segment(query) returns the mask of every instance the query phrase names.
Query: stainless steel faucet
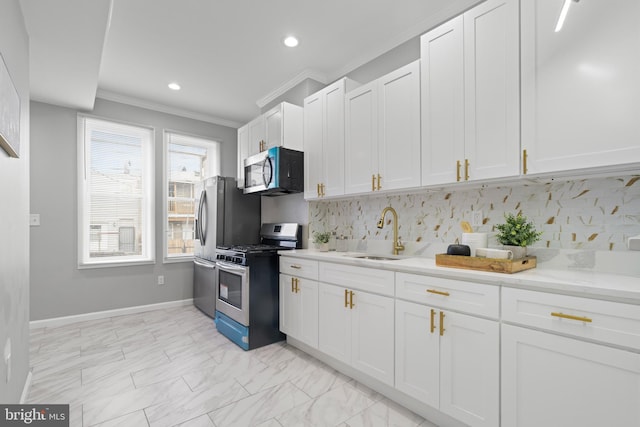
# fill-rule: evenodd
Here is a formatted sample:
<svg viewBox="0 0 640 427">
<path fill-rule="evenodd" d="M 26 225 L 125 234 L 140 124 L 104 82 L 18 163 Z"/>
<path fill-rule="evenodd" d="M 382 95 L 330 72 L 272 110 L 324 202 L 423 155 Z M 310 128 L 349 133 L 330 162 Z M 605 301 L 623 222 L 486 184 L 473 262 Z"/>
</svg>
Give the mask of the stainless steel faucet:
<svg viewBox="0 0 640 427">
<path fill-rule="evenodd" d="M 393 255 L 399 255 L 399 252 L 404 250 L 405 246 L 399 241 L 398 234 L 398 218 L 397 213 L 394 208 L 390 206 L 385 208 L 382 212 L 381 216 L 377 224 L 377 229 L 382 229 L 384 225 L 384 220 L 386 213 L 390 211 L 393 215 L 394 231 L 394 240 Z"/>
</svg>

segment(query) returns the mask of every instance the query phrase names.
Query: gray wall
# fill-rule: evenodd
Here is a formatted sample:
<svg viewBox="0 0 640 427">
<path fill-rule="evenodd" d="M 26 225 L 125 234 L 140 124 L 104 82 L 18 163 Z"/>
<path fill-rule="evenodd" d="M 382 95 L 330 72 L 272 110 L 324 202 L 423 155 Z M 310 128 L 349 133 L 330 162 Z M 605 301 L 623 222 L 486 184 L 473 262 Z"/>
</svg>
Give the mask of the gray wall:
<svg viewBox="0 0 640 427">
<path fill-rule="evenodd" d="M 77 146 L 77 111 L 70 109 L 37 102 L 31 102 L 32 155 L 31 160 L 31 212 L 41 214 L 41 226 L 31 228 L 31 321 L 85 313 L 192 298 L 192 262 L 163 263 L 162 208 L 163 199 L 162 164 L 162 130 L 168 129 L 211 138 L 222 141 L 221 174 L 235 177 L 237 149 L 235 129 L 104 100 L 98 98 L 91 115 L 155 127 L 156 136 L 155 166 L 156 170 L 156 264 L 152 265 L 88 269 L 78 270 L 77 265 L 77 185 L 76 178 Z M 165 285 L 157 285 L 157 275 L 165 275 Z"/>
<path fill-rule="evenodd" d="M 18 159 L 8 157 L 4 150 L 0 148 L 0 403 L 18 403 L 27 377 L 29 366 L 29 231 L 28 223 L 29 197 L 29 50 L 27 33 L 18 0 L 3 0 L 0 4 L 0 51 L 17 90 L 21 101 L 20 142 L 20 155 Z M 7 368 L 4 362 L 4 352 L 8 341 L 11 341 L 11 379 L 7 382 Z"/>
</svg>

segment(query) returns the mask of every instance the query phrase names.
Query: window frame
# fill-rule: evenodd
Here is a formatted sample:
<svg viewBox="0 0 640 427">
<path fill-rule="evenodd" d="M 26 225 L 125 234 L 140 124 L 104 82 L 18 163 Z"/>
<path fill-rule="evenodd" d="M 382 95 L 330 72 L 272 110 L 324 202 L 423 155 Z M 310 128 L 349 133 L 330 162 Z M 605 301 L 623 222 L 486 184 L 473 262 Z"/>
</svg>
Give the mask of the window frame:
<svg viewBox="0 0 640 427">
<path fill-rule="evenodd" d="M 162 188 L 163 211 L 162 226 L 162 239 L 163 263 L 193 262 L 194 254 L 174 255 L 169 257 L 168 248 L 168 231 L 169 214 L 168 210 L 169 194 L 169 153 L 170 135 L 175 135 L 178 137 L 183 137 L 202 141 L 201 144 L 194 140 L 192 145 L 210 149 L 212 144 L 217 146 L 217 161 L 215 167 L 218 171 L 209 176 L 219 175 L 221 173 L 223 141 L 219 138 L 209 137 L 171 129 L 163 129 Z M 172 143 L 180 144 L 179 140 Z M 201 178 L 205 180 L 208 176 Z M 194 198 L 198 195 L 194 194 Z"/>
<path fill-rule="evenodd" d="M 155 131 L 153 127 L 140 124 L 121 121 L 108 118 L 84 114 L 77 114 L 77 213 L 78 217 L 77 226 L 77 251 L 78 269 L 90 269 L 97 268 L 155 264 L 156 260 L 155 187 Z M 143 150 L 143 188 L 146 194 L 143 198 L 142 209 L 142 232 L 143 238 L 141 255 L 127 256 L 108 256 L 91 259 L 89 251 L 91 243 L 90 218 L 90 206 L 87 198 L 89 187 L 86 179 L 89 167 L 88 162 L 91 154 L 90 149 L 87 145 L 87 138 L 92 128 L 98 128 L 101 121 L 115 128 L 135 128 L 142 138 Z M 97 122 L 93 126 L 89 126 L 88 122 Z"/>
</svg>

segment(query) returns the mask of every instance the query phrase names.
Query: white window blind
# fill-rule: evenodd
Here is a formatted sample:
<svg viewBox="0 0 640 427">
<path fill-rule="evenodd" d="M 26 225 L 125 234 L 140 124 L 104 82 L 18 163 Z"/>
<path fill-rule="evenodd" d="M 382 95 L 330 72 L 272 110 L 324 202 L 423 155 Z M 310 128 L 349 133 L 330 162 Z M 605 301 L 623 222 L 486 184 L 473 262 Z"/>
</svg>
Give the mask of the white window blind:
<svg viewBox="0 0 640 427">
<path fill-rule="evenodd" d="M 219 142 L 197 137 L 165 131 L 165 212 L 165 259 L 176 259 L 193 256 L 195 234 L 194 229 L 195 213 L 196 185 L 206 177 L 220 175 L 220 146 Z"/>
<path fill-rule="evenodd" d="M 154 262 L 153 155 L 153 129 L 145 127 L 122 124 L 85 116 L 78 116 L 79 187 L 78 191 L 79 231 L 79 266 L 82 267 Z"/>
</svg>

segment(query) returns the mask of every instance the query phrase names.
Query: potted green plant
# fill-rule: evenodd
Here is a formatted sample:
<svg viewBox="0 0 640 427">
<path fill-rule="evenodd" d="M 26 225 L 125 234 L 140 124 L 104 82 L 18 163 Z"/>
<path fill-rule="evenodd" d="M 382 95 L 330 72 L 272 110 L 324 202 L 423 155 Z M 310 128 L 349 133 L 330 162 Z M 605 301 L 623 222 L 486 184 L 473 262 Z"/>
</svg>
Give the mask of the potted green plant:
<svg viewBox="0 0 640 427">
<path fill-rule="evenodd" d="M 313 235 L 313 242 L 318 250 L 323 251 L 328 251 L 329 247 L 329 241 L 331 234 L 328 232 L 314 232 Z"/>
<path fill-rule="evenodd" d="M 504 246 L 504 249 L 513 251 L 513 258 L 516 259 L 524 258 L 526 256 L 527 246 L 539 241 L 542 233 L 537 231 L 534 224 L 528 221 L 526 217 L 519 213 L 515 215 L 511 213 L 504 214 L 505 219 L 505 223 L 494 226 L 498 231 L 496 238 L 498 242 Z"/>
</svg>

